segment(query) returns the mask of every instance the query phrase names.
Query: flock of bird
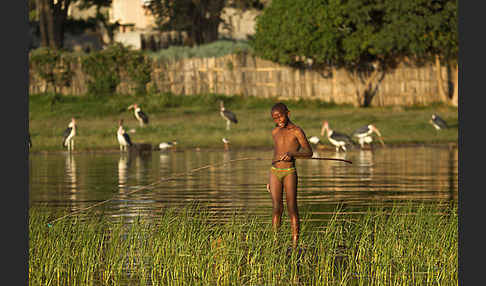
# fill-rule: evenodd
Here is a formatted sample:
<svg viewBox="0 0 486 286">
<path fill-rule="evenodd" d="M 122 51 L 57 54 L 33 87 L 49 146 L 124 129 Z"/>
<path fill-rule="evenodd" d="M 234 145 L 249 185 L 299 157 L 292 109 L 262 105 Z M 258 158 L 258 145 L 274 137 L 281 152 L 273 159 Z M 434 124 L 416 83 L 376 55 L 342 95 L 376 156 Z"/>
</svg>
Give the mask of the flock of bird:
<svg viewBox="0 0 486 286">
<path fill-rule="evenodd" d="M 376 134 L 382 146 L 385 146 L 380 130 L 373 124 L 368 124 L 357 129 L 350 135 L 331 129 L 327 120 L 323 120 L 320 136 L 324 136 L 327 132 L 327 139 L 335 148 L 337 152 L 343 151 L 345 152 L 355 144 L 352 138 L 356 138 L 361 148 L 364 149 L 369 147 L 373 141 L 373 133 Z M 76 135 L 76 120 L 73 116 L 63 134 L 62 145 L 69 151 L 74 151 L 74 139 Z M 127 151 L 130 147 L 134 146 L 129 134 L 125 130 L 123 126 L 123 119 L 120 119 L 118 123 L 117 135 L 120 151 Z M 232 112 L 224 107 L 223 101 L 220 101 L 220 115 L 226 122 L 226 130 L 230 130 L 232 123 L 237 124 L 238 122 L 236 115 Z M 134 117 L 139 122 L 140 128 L 145 126 L 150 122 L 147 114 L 142 111 L 139 105 L 135 103 L 129 106 L 128 110 L 134 109 Z M 433 126 L 437 130 L 445 129 L 449 128 L 445 120 L 434 113 L 429 121 Z M 158 145 L 158 150 L 166 150 L 175 148 L 178 142 L 174 140 L 169 142 L 163 142 Z M 316 145 L 322 145 L 320 138 L 316 136 L 309 137 L 309 143 Z M 222 138 L 225 151 L 229 151 L 229 145 L 230 141 L 226 138 Z M 29 131 L 28 136 L 28 147 L 32 148 L 32 143 Z"/>
<path fill-rule="evenodd" d="M 69 123 L 67 128 L 64 130 L 62 138 L 62 146 L 69 151 L 74 151 L 74 139 L 76 135 L 77 126 L 76 125 L 76 119 L 73 117 Z M 118 120 L 117 139 L 119 145 L 120 151 L 128 151 L 130 147 L 134 146 L 130 136 L 123 126 L 123 119 Z M 134 116 L 141 128 L 149 124 L 149 117 L 141 108 L 138 104 L 134 103 L 128 107 L 128 110 L 134 109 Z M 236 124 L 238 121 L 236 115 L 232 112 L 224 107 L 223 101 L 220 101 L 220 114 L 226 122 L 226 130 L 230 130 L 230 124 L 232 123 Z M 163 150 L 174 149 L 177 144 L 176 140 L 166 142 L 162 142 L 157 146 L 159 150 Z M 229 145 L 230 141 L 226 138 L 222 138 L 225 150 L 229 150 Z M 28 148 L 32 148 L 32 142 L 29 131 L 27 140 Z M 133 129 L 128 132 L 136 132 Z"/>
<path fill-rule="evenodd" d="M 341 132 L 336 131 L 330 128 L 327 119 L 322 124 L 321 132 L 321 136 L 324 136 L 327 132 L 327 138 L 330 143 L 336 148 L 336 152 L 342 151 L 346 152 L 349 147 L 356 145 L 351 137 L 356 137 L 361 148 L 364 149 L 371 145 L 373 138 L 372 136 L 374 132 L 377 135 L 380 142 L 384 147 L 385 145 L 383 139 L 380 132 L 376 126 L 372 124 L 366 125 L 359 128 L 354 131 L 351 136 Z M 316 136 L 309 137 L 309 142 L 316 145 L 320 144 L 320 138 Z"/>
<path fill-rule="evenodd" d="M 321 131 L 321 136 L 324 136 L 327 132 L 327 138 L 330 143 L 334 146 L 337 152 L 343 151 L 346 152 L 348 147 L 349 148 L 355 145 L 353 138 L 356 138 L 362 150 L 370 147 L 373 140 L 373 133 L 377 135 L 377 137 L 383 147 L 385 144 L 380 131 L 374 124 L 369 124 L 361 127 L 355 130 L 351 135 L 351 136 L 344 133 L 336 131 L 330 128 L 328 121 L 324 120 L 322 124 Z M 433 114 L 431 119 L 429 121 L 434 127 L 436 130 L 447 129 L 448 126 L 445 120 L 440 117 L 436 114 Z M 309 137 L 309 142 L 315 145 L 320 145 L 320 138 L 316 136 Z"/>
</svg>

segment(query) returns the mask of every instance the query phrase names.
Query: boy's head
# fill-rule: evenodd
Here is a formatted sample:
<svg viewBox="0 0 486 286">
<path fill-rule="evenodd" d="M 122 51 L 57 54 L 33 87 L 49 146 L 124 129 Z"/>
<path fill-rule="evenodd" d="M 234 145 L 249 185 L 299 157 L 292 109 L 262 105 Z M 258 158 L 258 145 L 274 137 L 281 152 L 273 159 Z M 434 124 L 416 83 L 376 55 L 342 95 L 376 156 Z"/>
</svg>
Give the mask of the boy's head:
<svg viewBox="0 0 486 286">
<path fill-rule="evenodd" d="M 290 113 L 287 107 L 284 103 L 277 103 L 272 107 L 271 111 L 271 115 L 273 120 L 276 124 L 276 126 L 281 127 L 285 127 L 289 121 L 288 113 L 289 114 Z"/>
<path fill-rule="evenodd" d="M 281 103 L 277 103 L 272 107 L 271 112 L 272 114 L 274 111 L 278 111 L 282 113 L 285 113 L 289 111 L 286 105 L 285 104 L 280 102 Z"/>
</svg>

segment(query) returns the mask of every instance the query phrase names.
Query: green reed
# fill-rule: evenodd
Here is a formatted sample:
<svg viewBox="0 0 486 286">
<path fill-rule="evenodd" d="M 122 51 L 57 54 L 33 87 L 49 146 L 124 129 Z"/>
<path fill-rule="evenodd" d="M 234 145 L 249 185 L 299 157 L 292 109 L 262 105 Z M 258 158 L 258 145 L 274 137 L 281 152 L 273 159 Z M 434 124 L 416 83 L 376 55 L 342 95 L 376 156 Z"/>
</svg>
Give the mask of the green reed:
<svg viewBox="0 0 486 286">
<path fill-rule="evenodd" d="M 61 220 L 48 227 L 48 222 L 59 215 L 39 208 L 31 209 L 29 215 L 29 280 L 31 285 L 303 285 L 458 285 L 458 220 L 456 207 L 420 206 L 397 206 L 389 208 L 372 208 L 363 215 L 349 216 L 337 212 L 325 225 L 317 231 L 303 217 L 299 249 L 292 250 L 289 224 L 284 223 L 279 233 L 274 233 L 267 217 L 233 215 L 224 220 L 219 219 L 203 208 L 193 206 L 182 209 L 167 209 L 159 217 L 138 217 L 131 221 L 126 218 L 115 219 L 91 213 Z"/>
</svg>

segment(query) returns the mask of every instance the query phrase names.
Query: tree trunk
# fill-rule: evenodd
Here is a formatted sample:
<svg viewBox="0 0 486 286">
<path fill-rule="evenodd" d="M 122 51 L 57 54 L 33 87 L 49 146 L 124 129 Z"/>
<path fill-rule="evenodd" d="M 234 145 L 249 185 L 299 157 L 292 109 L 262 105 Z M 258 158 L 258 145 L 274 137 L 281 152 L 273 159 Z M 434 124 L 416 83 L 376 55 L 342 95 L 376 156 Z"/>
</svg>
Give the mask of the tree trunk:
<svg viewBox="0 0 486 286">
<path fill-rule="evenodd" d="M 39 25 L 41 37 L 41 46 L 44 47 L 48 47 L 49 45 L 48 35 L 47 28 L 47 20 L 46 16 L 47 10 L 47 4 L 46 0 L 36 0 L 36 3 L 39 15 Z"/>
<path fill-rule="evenodd" d="M 41 46 L 48 47 L 54 49 L 58 49 L 63 47 L 64 37 L 64 23 L 67 17 L 67 13 L 71 0 L 36 0 L 36 4 L 38 5 L 39 13 L 39 20 L 41 36 Z"/>
<path fill-rule="evenodd" d="M 347 77 L 349 81 L 351 81 L 354 88 L 356 97 L 357 99 L 356 104 L 353 104 L 353 106 L 357 106 L 357 107 L 361 106 L 362 98 L 361 86 L 359 80 L 358 78 L 357 80 L 356 72 L 354 71 L 350 71 L 346 69 L 345 70 L 345 74 Z"/>
<path fill-rule="evenodd" d="M 438 90 L 439 96 L 442 102 L 449 103 L 449 101 L 448 92 L 447 92 L 445 87 L 444 86 L 444 81 L 442 77 L 442 66 L 440 60 L 439 55 L 436 55 L 435 57 L 436 73 L 436 77 L 438 86 Z"/>
<path fill-rule="evenodd" d="M 458 63 L 457 63 L 453 66 L 452 70 L 453 78 L 452 77 L 454 92 L 453 90 L 452 102 L 451 102 L 453 106 L 458 107 L 458 90 L 459 86 L 458 73 Z"/>
<path fill-rule="evenodd" d="M 442 67 L 439 56 L 437 54 L 435 57 L 436 73 L 438 88 L 439 95 L 442 101 L 447 104 L 457 107 L 458 105 L 458 63 L 449 63 L 450 69 L 450 77 L 448 77 L 452 83 L 453 87 L 452 96 L 450 95 L 449 90 L 444 87 L 444 81 L 441 71 Z"/>
<path fill-rule="evenodd" d="M 54 15 L 51 7 L 46 12 L 47 33 L 48 42 L 48 46 L 53 49 L 57 49 L 58 47 L 56 43 L 56 32 Z"/>
<path fill-rule="evenodd" d="M 202 35 L 203 41 L 203 43 L 210 43 L 217 40 L 218 38 L 218 29 L 219 23 L 220 23 L 218 19 L 209 19 L 205 21 L 205 25 L 203 25 Z"/>
<path fill-rule="evenodd" d="M 345 70 L 345 74 L 352 83 L 354 87 L 357 100 L 357 106 L 364 107 L 369 107 L 373 98 L 377 91 L 379 83 L 385 77 L 383 72 L 381 78 L 377 77 L 380 73 L 377 67 L 371 73 L 366 76 L 363 81 L 363 76 L 359 74 L 359 71 L 351 71 Z"/>
</svg>

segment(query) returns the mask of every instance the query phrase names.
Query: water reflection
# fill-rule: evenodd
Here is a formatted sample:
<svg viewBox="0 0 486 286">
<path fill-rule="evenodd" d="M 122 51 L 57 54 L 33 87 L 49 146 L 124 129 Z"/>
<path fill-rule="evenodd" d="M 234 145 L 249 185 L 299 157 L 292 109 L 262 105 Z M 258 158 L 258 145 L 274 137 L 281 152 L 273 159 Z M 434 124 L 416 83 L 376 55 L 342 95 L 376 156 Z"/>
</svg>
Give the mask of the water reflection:
<svg viewBox="0 0 486 286">
<path fill-rule="evenodd" d="M 147 172 L 149 168 L 149 160 L 151 157 L 149 153 L 148 156 L 145 152 L 140 154 L 136 154 L 135 159 L 135 176 L 136 180 L 139 185 L 147 184 L 148 182 L 148 172 Z"/>
<path fill-rule="evenodd" d="M 126 192 L 128 189 L 127 183 L 128 181 L 128 174 L 129 166 L 131 162 L 130 153 L 128 152 L 122 152 L 121 151 L 120 156 L 118 163 L 118 185 L 120 193 Z"/>
<path fill-rule="evenodd" d="M 361 149 L 359 152 L 358 161 L 356 162 L 358 169 L 359 179 L 362 181 L 372 182 L 373 171 L 374 170 L 373 165 L 373 151 L 369 150 L 365 150 Z"/>
<path fill-rule="evenodd" d="M 65 152 L 65 175 L 66 189 L 68 193 L 69 200 L 74 201 L 76 201 L 77 197 L 78 187 L 77 177 L 76 162 L 75 158 L 73 154 L 69 152 Z"/>
<path fill-rule="evenodd" d="M 188 150 L 172 152 L 154 152 L 144 155 L 125 153 L 89 154 L 30 154 L 30 192 L 29 197 L 31 205 L 41 204 L 56 207 L 70 206 L 73 210 L 89 206 L 100 201 L 111 200 L 98 209 L 109 215 L 117 216 L 156 215 L 168 207 L 177 207 L 197 202 L 205 205 L 220 218 L 233 213 L 255 213 L 270 216 L 271 200 L 265 186 L 268 181 L 270 161 L 256 160 L 231 161 L 242 158 L 270 158 L 272 150 L 230 150 L 198 151 Z M 324 219 L 338 204 L 346 206 L 344 211 L 351 212 L 360 211 L 371 205 L 389 205 L 399 202 L 457 202 L 458 182 L 458 148 L 422 147 L 382 148 L 371 150 L 354 150 L 337 153 L 332 150 L 316 150 L 314 157 L 325 157 L 351 160 L 353 164 L 335 161 L 309 160 L 296 160 L 299 174 L 299 189 L 298 193 L 299 207 L 316 221 Z M 137 189 L 148 186 L 142 190 Z"/>
</svg>

